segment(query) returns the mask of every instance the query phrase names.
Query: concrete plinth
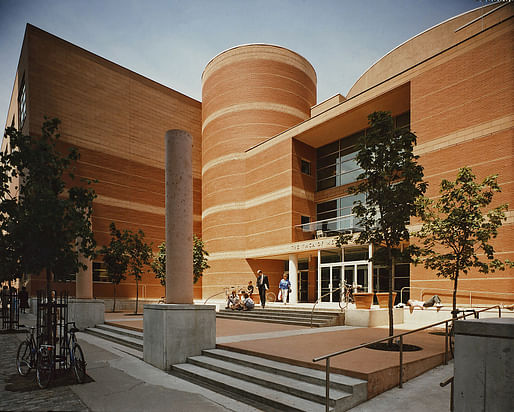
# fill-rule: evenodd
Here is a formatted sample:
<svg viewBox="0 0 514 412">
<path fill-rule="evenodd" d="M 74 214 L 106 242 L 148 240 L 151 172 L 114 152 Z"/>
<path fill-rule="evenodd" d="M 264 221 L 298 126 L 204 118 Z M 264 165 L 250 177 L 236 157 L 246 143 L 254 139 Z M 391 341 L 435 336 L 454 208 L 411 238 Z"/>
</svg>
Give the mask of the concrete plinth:
<svg viewBox="0 0 514 412">
<path fill-rule="evenodd" d="M 149 304 L 144 306 L 144 361 L 163 370 L 168 370 L 171 365 L 186 362 L 187 357 L 200 355 L 202 350 L 216 348 L 216 314 L 214 305 L 174 304 Z"/>
<path fill-rule="evenodd" d="M 454 399 L 455 411 L 505 411 L 512 410 L 514 403 L 514 389 L 512 384 L 514 380 L 514 319 L 502 318 L 500 319 L 472 319 L 457 321 L 455 326 L 454 393 Z"/>
<path fill-rule="evenodd" d="M 368 327 L 385 326 L 389 324 L 389 320 L 388 309 L 373 308 L 371 309 L 348 309 L 345 314 L 345 325 L 352 326 Z M 400 308 L 393 308 L 393 324 L 399 324 L 404 322 L 404 310 Z"/>
<path fill-rule="evenodd" d="M 74 321 L 77 327 L 82 330 L 88 327 L 92 327 L 98 324 L 104 323 L 105 317 L 104 318 L 105 308 L 104 300 L 92 299 L 84 299 L 70 298 L 68 301 L 68 321 L 73 322 Z"/>
</svg>

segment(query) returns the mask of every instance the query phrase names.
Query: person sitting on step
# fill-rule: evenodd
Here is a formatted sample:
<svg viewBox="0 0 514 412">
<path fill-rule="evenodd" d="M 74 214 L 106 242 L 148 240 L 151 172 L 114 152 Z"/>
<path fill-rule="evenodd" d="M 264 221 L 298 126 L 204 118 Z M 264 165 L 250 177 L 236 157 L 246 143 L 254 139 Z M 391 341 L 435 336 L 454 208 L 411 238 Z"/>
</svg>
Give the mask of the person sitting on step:
<svg viewBox="0 0 514 412">
<path fill-rule="evenodd" d="M 237 294 L 236 290 L 232 290 L 231 294 L 228 296 L 226 308 L 224 309 L 229 309 L 235 310 L 239 304 L 239 298 Z"/>
</svg>

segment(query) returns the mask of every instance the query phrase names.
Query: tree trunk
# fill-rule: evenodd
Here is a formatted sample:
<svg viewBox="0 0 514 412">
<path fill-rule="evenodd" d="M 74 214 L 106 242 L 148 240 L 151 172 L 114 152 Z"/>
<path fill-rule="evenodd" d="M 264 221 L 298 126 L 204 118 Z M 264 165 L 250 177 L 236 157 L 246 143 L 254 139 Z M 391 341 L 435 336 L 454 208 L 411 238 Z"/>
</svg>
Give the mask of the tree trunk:
<svg viewBox="0 0 514 412">
<path fill-rule="evenodd" d="M 115 312 L 116 296 L 116 283 L 113 283 L 114 290 L 113 291 L 113 312 Z"/>
<path fill-rule="evenodd" d="M 388 246 L 388 269 L 389 273 L 388 280 L 389 288 L 388 304 L 389 326 L 389 336 L 394 336 L 393 313 L 392 290 L 393 288 L 393 266 L 391 246 Z M 391 338 L 388 343 L 391 347 L 393 342 Z"/>
<path fill-rule="evenodd" d="M 454 281 L 453 300 L 453 304 L 452 317 L 454 320 L 457 316 L 457 305 L 456 301 L 457 295 L 458 281 L 459 271 L 458 266 L 455 273 Z"/>
<path fill-rule="evenodd" d="M 51 272 L 48 267 L 46 270 L 46 294 L 47 298 L 46 313 L 46 332 L 45 330 L 46 336 L 47 344 L 53 345 L 52 338 L 52 305 L 53 301 L 51 293 Z"/>
<path fill-rule="evenodd" d="M 138 280 L 136 276 L 136 295 L 135 312 L 133 313 L 137 314 L 138 312 Z"/>
</svg>

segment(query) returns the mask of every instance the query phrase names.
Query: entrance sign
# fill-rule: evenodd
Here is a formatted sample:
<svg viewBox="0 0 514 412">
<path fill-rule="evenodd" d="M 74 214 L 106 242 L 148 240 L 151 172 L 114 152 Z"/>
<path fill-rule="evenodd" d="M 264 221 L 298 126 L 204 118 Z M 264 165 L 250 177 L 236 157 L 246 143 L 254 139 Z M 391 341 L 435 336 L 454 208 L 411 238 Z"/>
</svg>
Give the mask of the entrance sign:
<svg viewBox="0 0 514 412">
<path fill-rule="evenodd" d="M 312 251 L 320 249 L 333 248 L 337 247 L 336 240 L 337 242 L 337 237 L 330 237 L 332 238 L 327 238 L 298 242 L 291 244 L 291 251 L 297 252 L 304 251 Z"/>
</svg>

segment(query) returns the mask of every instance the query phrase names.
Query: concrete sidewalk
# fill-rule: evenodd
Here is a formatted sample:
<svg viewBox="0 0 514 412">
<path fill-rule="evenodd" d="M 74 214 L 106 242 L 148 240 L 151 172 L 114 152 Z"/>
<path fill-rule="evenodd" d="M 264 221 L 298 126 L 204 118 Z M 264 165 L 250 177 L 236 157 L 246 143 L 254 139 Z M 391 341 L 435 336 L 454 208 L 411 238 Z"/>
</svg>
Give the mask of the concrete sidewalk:
<svg viewBox="0 0 514 412">
<path fill-rule="evenodd" d="M 19 344 L 25 338 L 25 334 L 0 334 L 0 343 L 2 347 L 0 358 L 0 411 L 22 410 L 101 411 L 211 411 L 215 412 L 243 410 L 253 412 L 258 410 L 235 400 L 173 376 L 147 364 L 142 359 L 142 353 L 108 341 L 83 333 L 76 334 L 87 361 L 87 374 L 89 378 L 84 384 L 77 384 L 72 374 L 68 373 L 53 381 L 48 389 L 42 390 L 37 387 L 34 370 L 26 377 L 19 376 L 15 365 L 16 351 Z M 20 323 L 29 326 L 34 324 L 34 315 L 20 315 Z"/>
</svg>

